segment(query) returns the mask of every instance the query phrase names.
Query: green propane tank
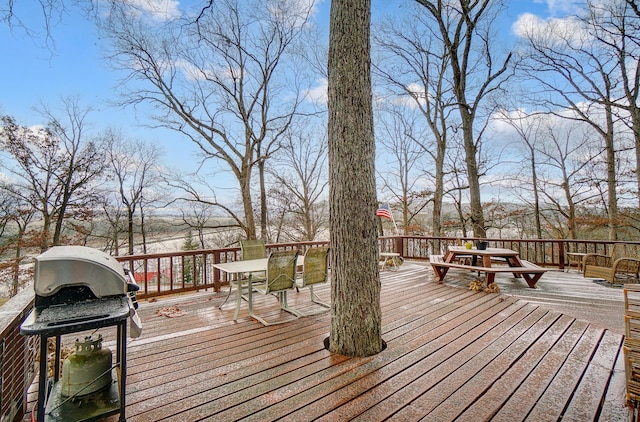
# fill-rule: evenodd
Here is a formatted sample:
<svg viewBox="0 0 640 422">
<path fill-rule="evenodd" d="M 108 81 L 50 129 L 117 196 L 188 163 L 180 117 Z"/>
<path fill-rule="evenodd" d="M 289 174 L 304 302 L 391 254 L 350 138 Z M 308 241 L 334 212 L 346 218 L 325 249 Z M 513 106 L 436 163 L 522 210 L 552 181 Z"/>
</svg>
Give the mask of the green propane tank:
<svg viewBox="0 0 640 422">
<path fill-rule="evenodd" d="M 103 389 L 111 384 L 112 353 L 110 349 L 106 348 L 102 348 L 102 336 L 100 335 L 95 340 L 90 336 L 85 337 L 84 341 L 75 340 L 75 351 L 64 360 L 62 368 L 61 389 L 61 395 L 68 397 L 84 396 Z"/>
</svg>

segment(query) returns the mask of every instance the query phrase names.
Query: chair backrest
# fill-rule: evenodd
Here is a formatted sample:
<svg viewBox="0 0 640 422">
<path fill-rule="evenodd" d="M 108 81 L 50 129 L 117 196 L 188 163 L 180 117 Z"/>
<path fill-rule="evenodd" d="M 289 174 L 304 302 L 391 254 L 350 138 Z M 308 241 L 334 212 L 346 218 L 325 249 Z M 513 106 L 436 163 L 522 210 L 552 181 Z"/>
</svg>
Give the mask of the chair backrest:
<svg viewBox="0 0 640 422">
<path fill-rule="evenodd" d="M 296 250 L 286 250 L 284 251 L 274 251 L 270 253 L 268 260 L 267 273 L 266 277 L 267 291 L 279 291 L 289 289 L 294 286 L 295 280 L 298 251 Z"/>
<path fill-rule="evenodd" d="M 259 259 L 266 257 L 266 248 L 264 240 L 258 239 L 249 239 L 245 240 L 240 240 L 241 246 L 242 260 Z"/>
<path fill-rule="evenodd" d="M 620 258 L 632 258 L 637 260 L 640 259 L 640 245 L 634 244 L 627 244 L 617 243 L 613 245 L 611 256 L 611 264 L 612 266 L 614 261 Z M 616 268 L 616 272 L 638 273 L 640 270 L 640 264 L 636 261 L 621 261 Z"/>
<path fill-rule="evenodd" d="M 328 264 L 328 257 L 329 247 L 312 247 L 307 250 L 304 259 L 304 269 L 302 286 L 303 286 L 327 282 Z"/>
<path fill-rule="evenodd" d="M 621 258 L 629 258 L 640 259 L 640 245 L 634 244 L 617 243 L 613 245 L 611 253 L 611 257 L 612 261 Z"/>
</svg>

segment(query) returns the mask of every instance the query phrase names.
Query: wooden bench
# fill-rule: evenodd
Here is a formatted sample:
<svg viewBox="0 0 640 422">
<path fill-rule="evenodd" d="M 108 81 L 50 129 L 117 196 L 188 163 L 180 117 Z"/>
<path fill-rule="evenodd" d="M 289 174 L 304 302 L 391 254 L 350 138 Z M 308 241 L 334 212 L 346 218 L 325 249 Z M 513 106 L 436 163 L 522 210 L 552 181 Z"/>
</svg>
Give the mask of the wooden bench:
<svg viewBox="0 0 640 422">
<path fill-rule="evenodd" d="M 495 281 L 495 274 L 500 273 L 511 273 L 516 277 L 522 276 L 525 280 L 530 288 L 535 288 L 536 283 L 547 270 L 528 261 L 522 260 L 522 266 L 517 267 L 513 266 L 506 266 L 486 267 L 474 265 L 468 265 L 455 262 L 445 262 L 442 255 L 430 255 L 430 263 L 439 282 L 442 281 L 450 268 L 481 272 L 485 273 L 486 284 L 489 285 Z"/>
</svg>

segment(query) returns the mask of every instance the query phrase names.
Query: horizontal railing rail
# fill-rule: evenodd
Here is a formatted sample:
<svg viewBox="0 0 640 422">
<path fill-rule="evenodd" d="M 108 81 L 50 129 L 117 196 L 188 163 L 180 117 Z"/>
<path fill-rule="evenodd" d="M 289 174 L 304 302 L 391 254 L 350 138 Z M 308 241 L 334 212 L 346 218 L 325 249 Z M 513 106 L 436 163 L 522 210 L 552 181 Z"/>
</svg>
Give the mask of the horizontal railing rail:
<svg viewBox="0 0 640 422">
<path fill-rule="evenodd" d="M 141 299 L 190 291 L 212 289 L 218 292 L 229 280 L 212 266 L 216 263 L 235 261 L 241 258 L 239 247 L 229 248 L 124 256 L 115 257 L 131 272 L 141 288 L 138 295 Z M 33 306 L 33 290 L 25 290 L 0 307 L 0 339 L 2 372 L 0 380 L 0 420 L 12 420 L 21 417 L 26 410 L 26 391 L 34 377 L 37 343 L 37 336 L 26 338 L 19 333 L 20 326 Z M 640 243 L 636 242 L 617 242 L 601 240 L 501 239 L 485 239 L 491 247 L 501 247 L 517 250 L 522 258 L 542 266 L 564 269 L 568 262 L 567 252 L 594 253 L 608 254 L 613 243 Z M 426 237 L 421 236 L 390 236 L 378 238 L 380 252 L 396 252 L 406 259 L 427 260 L 429 255 L 444 253 L 447 247 L 462 242 L 479 240 L 475 238 Z M 327 245 L 327 241 L 269 244 L 267 251 L 297 249 L 303 254 L 309 247 Z"/>
</svg>

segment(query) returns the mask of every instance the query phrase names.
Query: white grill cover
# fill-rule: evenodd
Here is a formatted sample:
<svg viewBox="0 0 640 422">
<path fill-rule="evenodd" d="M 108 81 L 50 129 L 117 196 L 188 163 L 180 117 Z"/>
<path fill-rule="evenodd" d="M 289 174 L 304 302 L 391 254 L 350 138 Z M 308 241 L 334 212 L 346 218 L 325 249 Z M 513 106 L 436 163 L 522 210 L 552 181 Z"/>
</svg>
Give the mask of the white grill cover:
<svg viewBox="0 0 640 422">
<path fill-rule="evenodd" d="M 55 246 L 35 258 L 34 290 L 36 295 L 45 296 L 50 296 L 54 294 L 62 287 L 83 285 L 89 287 L 98 298 L 127 294 L 127 280 L 123 266 L 113 257 L 97 249 L 81 246 Z"/>
</svg>

